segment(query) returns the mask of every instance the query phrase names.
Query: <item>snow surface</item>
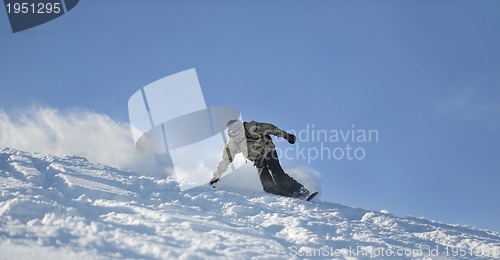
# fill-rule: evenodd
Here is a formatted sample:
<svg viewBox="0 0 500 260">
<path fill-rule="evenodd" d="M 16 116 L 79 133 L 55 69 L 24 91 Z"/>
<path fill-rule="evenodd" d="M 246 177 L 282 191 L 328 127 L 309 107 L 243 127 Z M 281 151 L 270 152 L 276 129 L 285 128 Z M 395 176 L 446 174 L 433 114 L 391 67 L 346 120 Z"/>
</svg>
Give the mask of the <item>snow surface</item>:
<svg viewBox="0 0 500 260">
<path fill-rule="evenodd" d="M 178 183 L 172 178 L 163 179 L 141 176 L 135 173 L 99 164 L 90 163 L 87 159 L 75 156 L 58 157 L 3 148 L 0 153 L 0 259 L 107 259 L 111 258 L 154 259 L 198 259 L 202 258 L 265 259 L 311 258 L 317 256 L 324 258 L 386 258 L 388 254 L 399 258 L 455 258 L 459 256 L 466 258 L 500 258 L 500 234 L 467 226 L 446 224 L 415 217 L 397 217 L 386 211 L 376 212 L 320 201 L 309 202 L 223 185 L 215 189 L 208 186 L 199 187 L 186 191 L 180 191 Z"/>
</svg>

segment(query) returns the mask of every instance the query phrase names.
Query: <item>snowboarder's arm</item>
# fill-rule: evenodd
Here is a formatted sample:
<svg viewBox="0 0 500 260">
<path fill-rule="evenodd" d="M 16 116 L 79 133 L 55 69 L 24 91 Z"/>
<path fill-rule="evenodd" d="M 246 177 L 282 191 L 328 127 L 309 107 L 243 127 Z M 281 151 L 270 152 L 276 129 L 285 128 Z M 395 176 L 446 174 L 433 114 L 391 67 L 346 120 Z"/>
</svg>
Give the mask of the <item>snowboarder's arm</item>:
<svg viewBox="0 0 500 260">
<path fill-rule="evenodd" d="M 285 131 L 280 129 L 274 125 L 269 123 L 252 122 L 251 131 L 261 135 L 269 135 L 271 134 L 280 137 L 285 138 L 287 134 L 287 132 Z"/>
<path fill-rule="evenodd" d="M 230 143 L 228 142 L 225 146 L 223 150 L 222 156 L 222 160 L 219 163 L 211 181 L 218 180 L 222 175 L 228 168 L 233 159 L 233 155 L 234 156 L 231 152 Z"/>
<path fill-rule="evenodd" d="M 280 129 L 274 125 L 269 123 L 268 123 L 251 122 L 251 126 L 250 127 L 251 131 L 256 132 L 254 133 L 265 135 L 269 135 L 271 134 L 280 137 L 285 138 L 289 142 L 293 144 L 294 143 L 296 138 L 293 134 L 290 134 L 285 131 Z"/>
</svg>

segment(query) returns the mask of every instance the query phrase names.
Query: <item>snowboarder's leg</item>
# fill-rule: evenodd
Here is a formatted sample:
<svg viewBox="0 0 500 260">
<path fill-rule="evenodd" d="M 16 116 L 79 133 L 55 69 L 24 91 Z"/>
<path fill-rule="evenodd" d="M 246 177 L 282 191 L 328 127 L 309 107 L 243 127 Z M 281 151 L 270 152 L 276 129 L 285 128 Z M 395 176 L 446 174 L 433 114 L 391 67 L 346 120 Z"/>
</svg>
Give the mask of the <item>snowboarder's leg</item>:
<svg viewBox="0 0 500 260">
<path fill-rule="evenodd" d="M 282 195 L 278 186 L 274 181 L 267 167 L 265 165 L 261 168 L 258 168 L 259 176 L 262 185 L 265 192 L 270 193 L 277 195 Z"/>
<path fill-rule="evenodd" d="M 272 151 L 265 157 L 264 163 L 270 174 L 274 183 L 278 186 L 280 194 L 289 197 L 304 198 L 309 195 L 309 191 L 301 184 L 284 172 L 280 164 L 276 151 Z"/>
</svg>

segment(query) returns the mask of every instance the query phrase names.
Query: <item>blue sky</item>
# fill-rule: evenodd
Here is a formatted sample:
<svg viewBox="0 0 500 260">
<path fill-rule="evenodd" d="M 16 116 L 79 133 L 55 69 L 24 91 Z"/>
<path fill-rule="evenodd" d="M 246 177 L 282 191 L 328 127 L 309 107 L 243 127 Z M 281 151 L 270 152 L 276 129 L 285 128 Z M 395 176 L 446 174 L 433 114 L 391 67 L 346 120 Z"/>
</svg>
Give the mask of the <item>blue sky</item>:
<svg viewBox="0 0 500 260">
<path fill-rule="evenodd" d="M 208 105 L 228 105 L 241 109 L 244 119 L 271 122 L 286 130 L 299 131 L 309 125 L 326 130 L 375 129 L 380 133 L 378 142 L 355 144 L 367 152 L 364 160 L 314 160 L 307 165 L 321 173 L 323 182 L 323 199 L 348 205 L 376 210 L 386 209 L 397 215 L 421 216 L 446 222 L 466 224 L 500 231 L 499 185 L 500 179 L 500 72 L 500 3 L 496 1 L 231 1 L 109 1 L 82 1 L 66 15 L 38 27 L 15 34 L 11 33 L 5 10 L 0 9 L 0 109 L 12 112 L 38 103 L 61 110 L 78 107 L 105 114 L 120 122 L 128 122 L 127 102 L 130 96 L 141 87 L 165 76 L 195 67 Z M 298 166 L 308 162 L 300 159 L 283 161 L 283 165 Z M 307 142 L 298 145 L 319 148 L 319 143 Z M 287 144 L 280 142 L 279 147 L 287 148 Z"/>
</svg>

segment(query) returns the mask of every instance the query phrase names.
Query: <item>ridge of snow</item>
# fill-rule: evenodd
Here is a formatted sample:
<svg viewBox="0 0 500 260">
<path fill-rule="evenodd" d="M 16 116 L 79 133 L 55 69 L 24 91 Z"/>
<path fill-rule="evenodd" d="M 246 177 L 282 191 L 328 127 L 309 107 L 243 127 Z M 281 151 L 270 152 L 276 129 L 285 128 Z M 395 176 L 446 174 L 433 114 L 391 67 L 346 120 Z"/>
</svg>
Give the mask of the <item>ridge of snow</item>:
<svg viewBox="0 0 500 260">
<path fill-rule="evenodd" d="M 216 189 L 209 187 L 199 187 L 182 192 L 174 178 L 161 179 L 143 176 L 108 166 L 90 163 L 87 159 L 76 156 L 65 156 L 61 157 L 25 152 L 7 148 L 0 148 L 0 259 L 32 259 L 75 258 L 84 259 L 133 258 L 148 259 L 235 258 L 239 259 L 256 258 L 276 258 L 281 259 L 319 256 L 331 258 L 384 258 L 391 252 L 399 258 L 459 257 L 470 258 L 500 258 L 500 234 L 468 226 L 447 224 L 415 217 L 397 217 L 387 211 L 375 212 L 322 201 L 310 202 L 225 186 Z"/>
</svg>

